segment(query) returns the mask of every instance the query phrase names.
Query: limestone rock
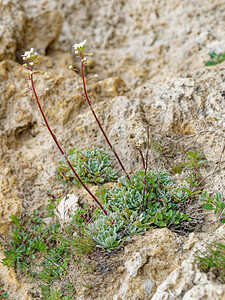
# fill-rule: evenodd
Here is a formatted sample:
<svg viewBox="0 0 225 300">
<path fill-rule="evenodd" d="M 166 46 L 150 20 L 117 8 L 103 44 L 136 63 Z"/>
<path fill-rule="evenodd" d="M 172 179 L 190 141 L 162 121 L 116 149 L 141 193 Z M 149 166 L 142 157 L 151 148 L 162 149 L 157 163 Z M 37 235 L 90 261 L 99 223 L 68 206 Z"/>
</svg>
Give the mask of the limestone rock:
<svg viewBox="0 0 225 300">
<path fill-rule="evenodd" d="M 75 210 L 79 207 L 78 202 L 78 198 L 76 195 L 72 194 L 68 194 L 66 197 L 62 198 L 62 199 L 54 211 L 55 213 L 59 218 L 59 219 L 63 224 L 69 222 L 71 219 L 71 214 L 73 214 Z"/>
<path fill-rule="evenodd" d="M 174 0 L 170 1 L 164 0 L 157 2 L 142 0 L 137 1 L 133 0 L 111 0 L 92 1 L 86 0 L 70 0 L 66 3 L 62 0 L 56 1 L 41 1 L 39 6 L 35 1 L 24 1 L 24 8 L 28 16 L 32 17 L 44 11 L 57 9 L 64 19 L 63 26 L 55 47 L 66 52 L 72 52 L 72 44 L 86 40 L 89 51 L 93 51 L 96 56 L 96 63 L 94 72 L 99 74 L 103 78 L 121 76 L 126 84 L 133 87 L 149 81 L 156 83 L 168 80 L 180 73 L 200 68 L 203 66 L 204 61 L 208 60 L 208 51 L 223 52 L 225 45 L 221 33 L 224 27 L 223 13 L 224 9 L 224 2 L 220 0 L 203 0 L 199 6 L 195 0 L 185 1 Z"/>
<path fill-rule="evenodd" d="M 208 234 L 203 234 L 200 241 L 196 239 L 196 242 L 188 258 L 183 261 L 180 267 L 174 270 L 158 288 L 156 292 L 152 298 L 152 300 L 165 300 L 174 299 L 179 300 L 186 299 L 184 300 L 195 299 L 199 300 L 202 299 L 217 299 L 221 300 L 225 299 L 225 293 L 224 284 L 214 280 L 207 275 L 207 274 L 200 271 L 197 265 L 193 263 L 195 255 L 198 250 L 205 251 L 208 243 L 211 243 L 216 241 L 223 240 L 225 232 L 225 224 L 215 231 Z M 188 240 L 194 241 L 193 236 Z M 188 241 L 185 245 L 190 244 Z"/>
<path fill-rule="evenodd" d="M 168 229 L 157 229 L 155 230 L 151 230 L 145 234 L 142 238 L 139 237 L 132 243 L 125 248 L 125 254 L 126 258 L 125 265 L 125 271 L 121 277 L 120 275 L 120 283 L 119 290 L 114 295 L 113 300 L 130 299 L 134 300 L 139 299 L 147 300 L 153 295 L 159 283 L 163 281 L 180 261 L 183 255 L 179 251 L 179 238 L 177 238 L 175 234 L 171 233 Z"/>
<path fill-rule="evenodd" d="M 26 25 L 25 36 L 25 41 L 26 49 L 34 48 L 39 54 L 45 54 L 47 48 L 57 39 L 61 29 L 63 23 L 63 19 L 60 13 L 56 10 L 52 10 L 48 11 L 44 11 L 32 18 L 28 18 Z"/>
<path fill-rule="evenodd" d="M 16 51 L 17 47 L 21 47 L 23 38 L 25 22 L 26 18 L 22 8 L 21 1 L 14 1 L 8 0 L 10 1 L 1 1 L 0 6 L 1 15 L 0 20 L 0 61 L 6 59 L 16 59 Z"/>
<path fill-rule="evenodd" d="M 224 285 L 222 284 L 216 283 L 208 279 L 207 280 L 207 275 L 199 271 L 197 267 L 191 263 L 184 261 L 181 265 L 181 267 L 172 272 L 168 277 L 158 288 L 156 293 L 152 298 L 152 300 L 170 300 L 168 299 L 180 300 L 184 299 L 186 300 L 214 299 L 223 300 L 225 297 Z"/>
</svg>

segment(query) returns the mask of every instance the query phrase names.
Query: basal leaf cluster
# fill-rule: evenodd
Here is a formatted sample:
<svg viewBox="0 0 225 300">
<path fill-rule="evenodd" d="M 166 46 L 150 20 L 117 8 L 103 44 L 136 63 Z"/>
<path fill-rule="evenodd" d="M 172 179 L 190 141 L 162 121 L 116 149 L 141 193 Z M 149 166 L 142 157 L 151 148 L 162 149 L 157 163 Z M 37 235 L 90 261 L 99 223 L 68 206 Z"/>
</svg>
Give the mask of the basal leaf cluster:
<svg viewBox="0 0 225 300">
<path fill-rule="evenodd" d="M 89 148 L 81 150 L 77 150 L 74 148 L 69 150 L 68 158 L 73 167 L 83 182 L 88 183 L 103 183 L 109 181 L 115 181 L 117 178 L 117 172 L 110 167 L 110 163 L 107 152 L 102 149 L 96 147 L 94 148 Z M 63 180 L 64 183 L 71 181 L 71 179 L 74 184 L 78 184 L 78 182 L 66 161 L 60 161 L 57 169 L 58 177 Z"/>
<path fill-rule="evenodd" d="M 179 186 L 173 184 L 170 176 L 165 172 L 161 171 L 157 173 L 151 170 L 147 170 L 146 177 L 146 191 L 143 199 L 144 179 L 144 172 L 139 171 L 130 176 L 131 182 L 125 177 L 121 177 L 112 189 L 106 190 L 104 187 L 99 190 L 98 195 L 107 211 L 108 215 L 106 216 L 100 211 L 96 214 L 94 222 L 89 226 L 93 234 L 93 238 L 98 246 L 108 250 L 118 245 L 132 235 L 138 233 L 142 232 L 151 227 L 168 227 L 172 225 L 179 227 L 179 223 L 182 221 L 190 220 L 189 216 L 181 212 L 180 208 L 182 203 L 188 198 L 188 194 L 183 191 Z"/>
</svg>

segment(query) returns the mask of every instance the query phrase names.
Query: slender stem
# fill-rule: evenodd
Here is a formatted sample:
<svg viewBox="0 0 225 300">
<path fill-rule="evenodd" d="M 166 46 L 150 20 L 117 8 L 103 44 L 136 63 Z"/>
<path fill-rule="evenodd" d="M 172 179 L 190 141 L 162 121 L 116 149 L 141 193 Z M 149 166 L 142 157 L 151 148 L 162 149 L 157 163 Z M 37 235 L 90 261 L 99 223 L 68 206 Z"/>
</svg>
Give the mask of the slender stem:
<svg viewBox="0 0 225 300">
<path fill-rule="evenodd" d="M 81 62 L 81 72 L 83 84 L 84 92 L 85 97 L 88 103 L 89 107 L 91 110 L 97 123 L 105 138 L 108 144 L 118 161 L 121 167 L 129 181 L 131 181 L 130 178 L 129 174 L 126 172 L 125 168 L 122 163 L 115 150 L 111 144 L 106 134 L 97 117 L 89 99 L 86 88 L 86 83 L 84 75 L 84 65 L 82 61 Z"/>
<path fill-rule="evenodd" d="M 140 148 L 138 146 L 137 148 L 141 156 L 142 161 L 144 170 L 146 169 L 144 157 L 142 152 Z"/>
<path fill-rule="evenodd" d="M 143 202 L 145 201 L 144 200 L 146 189 L 146 177 L 148 165 L 149 143 L 149 127 L 147 127 L 147 145 L 146 156 L 145 163 L 144 161 L 143 155 L 141 150 L 138 150 L 141 152 L 143 161 L 144 169 L 144 185 L 143 189 L 142 204 L 142 212 L 144 208 L 144 206 L 147 204 Z"/>
<path fill-rule="evenodd" d="M 90 195 L 99 206 L 104 213 L 106 216 L 107 214 L 107 213 L 103 206 L 101 204 L 93 194 L 83 182 L 74 169 L 69 160 L 66 154 L 59 144 L 48 123 L 44 113 L 40 104 L 39 99 L 36 92 L 34 85 L 32 69 L 32 66 L 31 68 L 31 75 L 30 77 L 32 89 L 37 103 L 42 116 L 44 120 L 45 124 L 48 129 L 48 130 L 54 141 L 60 152 L 68 164 L 73 173 L 77 179 L 80 183 Z"/>
<path fill-rule="evenodd" d="M 149 130 L 149 126 L 147 126 L 147 148 L 146 153 L 145 168 L 144 183 L 144 190 L 143 194 L 145 193 L 146 187 L 146 175 L 148 166 L 149 152 L 149 147 L 150 137 Z M 143 204 L 144 202 L 144 195 L 143 197 Z M 146 206 L 146 203 L 145 204 Z"/>
</svg>

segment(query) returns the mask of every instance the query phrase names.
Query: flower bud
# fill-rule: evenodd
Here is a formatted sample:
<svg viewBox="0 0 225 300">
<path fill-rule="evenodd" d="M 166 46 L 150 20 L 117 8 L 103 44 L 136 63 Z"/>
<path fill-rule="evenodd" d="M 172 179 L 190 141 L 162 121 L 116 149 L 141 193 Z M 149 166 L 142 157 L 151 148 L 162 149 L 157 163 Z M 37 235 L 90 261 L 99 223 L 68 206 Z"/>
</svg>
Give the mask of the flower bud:
<svg viewBox="0 0 225 300">
<path fill-rule="evenodd" d="M 79 86 L 76 87 L 77 91 L 81 91 L 81 87 Z"/>
<path fill-rule="evenodd" d="M 69 67 L 70 70 L 73 70 L 74 67 L 71 65 Z"/>
<path fill-rule="evenodd" d="M 97 74 L 96 73 L 93 77 L 94 79 L 98 79 L 99 75 Z"/>
<path fill-rule="evenodd" d="M 87 54 L 89 57 L 93 57 L 94 53 L 89 53 Z"/>
<path fill-rule="evenodd" d="M 27 67 L 28 66 L 25 62 L 25 64 L 23 64 L 23 67 Z"/>
<path fill-rule="evenodd" d="M 34 62 L 30 62 L 29 65 L 33 66 L 34 64 Z"/>
</svg>

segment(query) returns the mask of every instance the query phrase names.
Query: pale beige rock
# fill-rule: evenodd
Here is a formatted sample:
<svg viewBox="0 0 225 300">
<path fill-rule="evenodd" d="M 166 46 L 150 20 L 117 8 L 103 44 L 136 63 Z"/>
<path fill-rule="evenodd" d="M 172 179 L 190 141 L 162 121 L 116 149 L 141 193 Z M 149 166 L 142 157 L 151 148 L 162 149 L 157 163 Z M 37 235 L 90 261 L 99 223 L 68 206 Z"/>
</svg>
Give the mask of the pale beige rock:
<svg viewBox="0 0 225 300">
<path fill-rule="evenodd" d="M 10 31 L 8 27 L 4 25 L 0 25 L 0 46 L 1 44 L 0 51 L 0 60 L 7 59 L 9 58 L 14 60 L 15 56 L 14 54 L 16 50 L 16 38 L 15 40 L 13 31 Z"/>
<path fill-rule="evenodd" d="M 152 298 L 152 300 L 170 300 L 168 299 L 180 300 L 184 299 L 187 300 L 192 299 L 190 300 L 212 299 L 216 299 L 221 300 L 225 299 L 225 295 L 224 284 L 220 284 L 209 280 L 206 274 L 199 271 L 196 266 L 191 263 L 184 261 L 181 265 L 181 267 L 172 272 L 164 282 L 158 287 L 157 291 Z"/>
<path fill-rule="evenodd" d="M 64 18 L 62 30 L 54 47 L 72 53 L 72 45 L 87 39 L 87 48 L 96 54 L 95 72 L 102 78 L 121 76 L 128 86 L 136 86 L 144 82 L 162 82 L 166 81 L 179 73 L 200 68 L 203 66 L 204 61 L 208 60 L 208 51 L 224 52 L 225 43 L 221 33 L 223 31 L 225 22 L 223 16 L 224 2 L 220 0 L 203 0 L 200 5 L 195 0 L 187 1 L 171 0 L 173 1 L 161 0 L 156 2 L 143 0 L 110 0 L 92 1 L 70 0 L 65 4 L 63 0 L 53 1 L 41 0 L 38 6 L 35 1 L 24 1 L 24 8 L 27 15 L 34 16 L 43 11 L 56 9 Z"/>
<path fill-rule="evenodd" d="M 25 35 L 25 41 L 26 49 L 34 48 L 37 52 L 41 54 L 45 54 L 47 48 L 57 39 L 61 29 L 63 23 L 63 19 L 60 13 L 56 10 L 52 10 L 50 11 L 44 11 L 32 18 L 28 18 L 26 26 Z"/>
<path fill-rule="evenodd" d="M 16 59 L 16 49 L 22 46 L 23 42 L 23 37 L 25 25 L 26 18 L 21 5 L 22 1 L 21 0 L 15 1 L 8 0 L 6 1 L 4 0 L 0 2 L 0 9 L 1 13 L 0 20 L 0 61 L 6 59 Z"/>
<path fill-rule="evenodd" d="M 167 229 L 158 229 L 154 230 L 150 230 L 141 238 L 137 236 L 136 240 L 125 248 L 125 257 L 127 257 L 124 265 L 126 269 L 120 277 L 120 283 L 119 290 L 114 293 L 113 300 L 138 299 L 149 299 L 154 293 L 159 283 L 163 281 L 182 259 L 182 254 L 179 250 L 179 238 Z"/>
<path fill-rule="evenodd" d="M 184 299 L 187 300 L 192 299 L 190 300 L 198 299 L 196 300 L 205 299 L 216 299 L 221 300 L 225 299 L 225 291 L 224 284 L 209 278 L 206 273 L 201 272 L 198 268 L 196 264 L 193 263 L 197 252 L 199 250 L 203 252 L 206 251 L 207 244 L 217 241 L 224 241 L 223 239 L 225 232 L 225 224 L 215 231 L 208 234 L 204 234 L 196 240 L 194 247 L 190 253 L 188 258 L 182 262 L 181 266 L 174 270 L 158 288 L 156 292 L 152 298 L 152 300 L 166 300 L 173 299 L 180 300 Z M 189 243 L 188 241 L 183 249 L 187 250 L 187 245 L 193 240 L 194 236 L 192 233 L 192 237 L 189 237 Z M 201 239 L 199 242 L 199 238 Z"/>
<path fill-rule="evenodd" d="M 8 79 L 7 64 L 7 62 L 6 61 L 2 61 L 1 63 L 0 61 L 0 76 L 1 80 L 4 79 L 2 80 Z"/>
<path fill-rule="evenodd" d="M 74 212 L 79 206 L 78 201 L 79 199 L 76 195 L 72 194 L 67 194 L 66 197 L 62 198 L 62 199 L 55 209 L 54 212 L 58 217 L 60 221 L 63 225 L 68 222 L 71 221 L 71 216 Z"/>
</svg>

